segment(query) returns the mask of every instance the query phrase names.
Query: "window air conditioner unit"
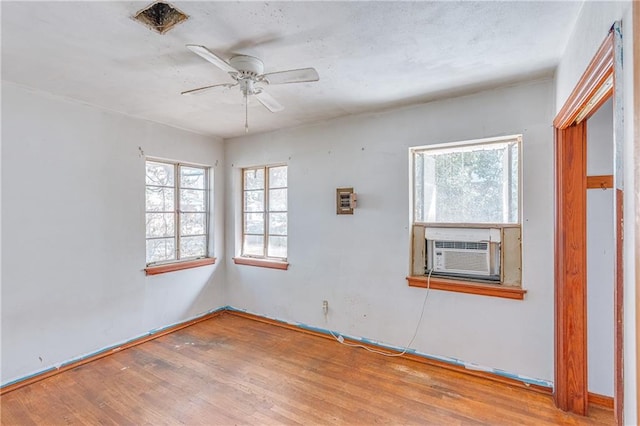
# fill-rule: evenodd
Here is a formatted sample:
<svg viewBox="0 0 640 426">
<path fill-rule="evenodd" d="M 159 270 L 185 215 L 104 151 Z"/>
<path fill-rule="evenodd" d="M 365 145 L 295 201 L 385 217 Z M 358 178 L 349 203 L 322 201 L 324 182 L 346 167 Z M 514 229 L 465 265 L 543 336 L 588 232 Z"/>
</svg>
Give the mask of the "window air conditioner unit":
<svg viewBox="0 0 640 426">
<path fill-rule="evenodd" d="M 427 252 L 427 270 L 436 275 L 473 278 L 494 281 L 500 281 L 500 236 L 489 229 L 439 228 L 430 228 L 436 232 L 429 232 L 429 227 L 426 234 Z"/>
</svg>

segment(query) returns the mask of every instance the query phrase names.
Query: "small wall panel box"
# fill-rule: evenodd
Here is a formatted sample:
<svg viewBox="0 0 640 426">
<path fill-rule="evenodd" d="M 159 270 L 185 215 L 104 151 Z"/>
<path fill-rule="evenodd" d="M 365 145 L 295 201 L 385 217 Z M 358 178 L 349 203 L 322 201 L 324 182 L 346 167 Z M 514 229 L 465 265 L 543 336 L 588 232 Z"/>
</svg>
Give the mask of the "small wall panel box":
<svg viewBox="0 0 640 426">
<path fill-rule="evenodd" d="M 336 198 L 337 214 L 352 214 L 356 206 L 356 195 L 352 187 L 350 188 L 336 188 Z"/>
</svg>

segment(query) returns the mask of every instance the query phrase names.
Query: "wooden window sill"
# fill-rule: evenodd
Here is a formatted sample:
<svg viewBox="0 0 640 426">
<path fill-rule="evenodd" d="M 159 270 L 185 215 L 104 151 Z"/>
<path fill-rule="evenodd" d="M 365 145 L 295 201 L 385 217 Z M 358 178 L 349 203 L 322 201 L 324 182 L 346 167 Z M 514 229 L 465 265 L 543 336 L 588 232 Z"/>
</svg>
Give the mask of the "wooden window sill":
<svg viewBox="0 0 640 426">
<path fill-rule="evenodd" d="M 216 259 L 217 258 L 213 257 L 206 258 L 186 261 L 181 261 L 173 263 L 151 266 L 144 269 L 146 275 L 154 275 L 166 273 L 181 270 L 194 268 L 207 265 L 215 264 Z"/>
<path fill-rule="evenodd" d="M 504 298 L 519 300 L 523 300 L 524 296 L 527 291 L 521 288 L 489 284 L 476 283 L 436 277 L 431 276 L 429 287 L 431 289 L 456 292 Z M 408 276 L 407 279 L 409 286 L 427 288 L 427 276 Z"/>
<path fill-rule="evenodd" d="M 242 257 L 234 257 L 233 260 L 235 264 L 243 265 L 260 267 L 284 270 L 288 270 L 289 263 L 285 261 L 281 261 L 275 260 L 254 258 Z"/>
</svg>

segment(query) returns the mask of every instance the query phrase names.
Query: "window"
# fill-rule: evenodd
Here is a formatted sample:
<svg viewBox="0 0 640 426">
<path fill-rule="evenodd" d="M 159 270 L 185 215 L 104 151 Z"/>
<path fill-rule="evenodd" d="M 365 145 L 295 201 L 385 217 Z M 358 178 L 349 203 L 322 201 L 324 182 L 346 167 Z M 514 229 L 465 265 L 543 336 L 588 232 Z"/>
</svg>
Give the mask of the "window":
<svg viewBox="0 0 640 426">
<path fill-rule="evenodd" d="M 208 220 L 209 214 L 208 179 L 208 168 L 200 166 L 152 160 L 146 162 L 146 261 L 148 266 L 166 263 L 204 258 L 208 256 Z"/>
<path fill-rule="evenodd" d="M 287 256 L 287 230 L 288 226 L 287 203 L 287 165 L 282 165 L 274 166 L 249 168 L 243 169 L 242 248 L 241 256 L 246 257 L 286 261 Z"/>
<path fill-rule="evenodd" d="M 520 136 L 503 139 L 484 140 L 455 145 L 418 148 L 413 150 L 414 178 L 413 193 L 415 222 L 434 223 L 473 223 L 512 224 L 519 223 L 519 166 Z"/>
<path fill-rule="evenodd" d="M 524 292 L 521 288 L 520 169 L 521 135 L 505 137 L 411 148 L 412 182 L 412 250 L 410 284 L 423 287 L 430 284 L 431 288 L 522 299 Z"/>
</svg>

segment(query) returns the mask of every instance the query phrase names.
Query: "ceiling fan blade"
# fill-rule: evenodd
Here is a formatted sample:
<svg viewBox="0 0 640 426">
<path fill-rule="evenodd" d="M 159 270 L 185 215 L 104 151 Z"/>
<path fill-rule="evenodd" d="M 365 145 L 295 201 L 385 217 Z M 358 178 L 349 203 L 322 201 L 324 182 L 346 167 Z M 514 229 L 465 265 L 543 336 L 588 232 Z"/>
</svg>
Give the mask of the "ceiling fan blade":
<svg viewBox="0 0 640 426">
<path fill-rule="evenodd" d="M 305 69 L 300 69 L 268 73 L 263 75 L 265 81 L 271 84 L 284 84 L 291 83 L 312 82 L 320 80 L 317 71 L 313 68 L 303 68 Z"/>
<path fill-rule="evenodd" d="M 255 94 L 258 101 L 264 106 L 272 112 L 277 112 L 281 111 L 285 108 L 269 94 L 263 91 Z"/>
<path fill-rule="evenodd" d="M 219 84 L 208 86 L 202 87 L 181 92 L 181 95 L 199 95 L 207 92 L 212 89 L 224 87 L 225 88 L 229 88 L 233 87 L 237 85 L 237 83 L 233 84 L 229 83 L 224 83 L 226 84 Z"/>
<path fill-rule="evenodd" d="M 215 54 L 204 46 L 189 44 L 185 46 L 190 50 L 218 67 L 224 71 L 231 73 L 236 73 L 239 71 L 236 69 L 227 62 Z"/>
</svg>

